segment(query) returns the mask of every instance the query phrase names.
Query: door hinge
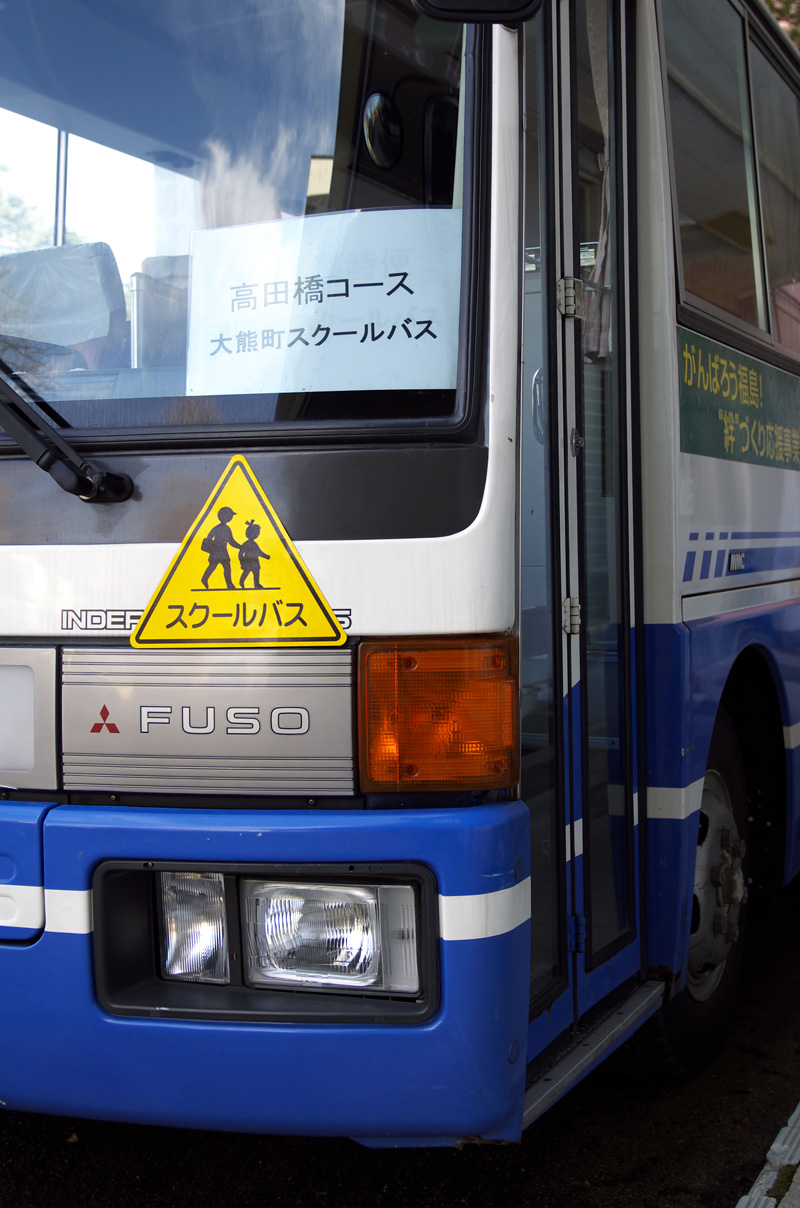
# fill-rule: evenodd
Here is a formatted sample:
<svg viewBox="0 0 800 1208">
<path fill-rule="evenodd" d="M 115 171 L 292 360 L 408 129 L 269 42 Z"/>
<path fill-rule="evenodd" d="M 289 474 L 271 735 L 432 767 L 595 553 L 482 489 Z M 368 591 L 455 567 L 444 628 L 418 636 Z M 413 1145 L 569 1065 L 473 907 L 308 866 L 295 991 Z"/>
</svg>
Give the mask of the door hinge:
<svg viewBox="0 0 800 1208">
<path fill-rule="evenodd" d="M 557 280 L 557 305 L 560 312 L 567 318 L 582 318 L 584 314 L 584 287 L 582 279 L 571 277 L 567 277 Z"/>
<path fill-rule="evenodd" d="M 586 920 L 585 916 L 579 915 L 574 915 L 570 917 L 568 924 L 568 950 L 572 953 L 584 953 L 586 949 Z"/>
<path fill-rule="evenodd" d="M 578 597 L 566 597 L 562 603 L 562 627 L 565 633 L 569 635 L 575 635 L 580 632 L 581 618 L 581 606 Z"/>
</svg>

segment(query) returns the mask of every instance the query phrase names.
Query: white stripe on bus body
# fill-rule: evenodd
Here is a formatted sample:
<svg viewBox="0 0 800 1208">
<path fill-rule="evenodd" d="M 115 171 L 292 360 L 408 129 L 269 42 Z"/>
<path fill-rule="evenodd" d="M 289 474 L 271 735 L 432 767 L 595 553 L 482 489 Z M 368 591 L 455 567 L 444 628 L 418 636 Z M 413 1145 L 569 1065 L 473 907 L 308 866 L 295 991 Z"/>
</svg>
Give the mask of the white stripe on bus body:
<svg viewBox="0 0 800 1208">
<path fill-rule="evenodd" d="M 577 858 L 583 855 L 583 818 L 578 818 L 572 823 L 567 823 L 565 829 L 565 838 L 566 862 L 569 863 L 572 858 Z"/>
<path fill-rule="evenodd" d="M 567 823 L 565 829 L 565 843 L 566 861 L 568 864 L 573 857 L 577 858 L 583 854 L 584 847 L 583 832 L 583 818 L 577 818 L 573 824 Z M 638 792 L 634 792 L 633 797 L 633 823 L 636 828 L 639 823 L 639 811 Z M 627 806 L 623 806 L 618 815 L 624 817 L 627 812 Z M 609 811 L 609 816 L 617 816 L 617 810 Z"/>
<path fill-rule="evenodd" d="M 793 750 L 800 745 L 800 722 L 783 728 L 785 748 L 787 750 Z"/>
<path fill-rule="evenodd" d="M 583 817 L 574 820 L 573 826 L 573 855 L 576 860 L 583 855 L 584 847 L 583 824 Z"/>
<path fill-rule="evenodd" d="M 647 818 L 674 821 L 684 821 L 701 808 L 704 779 L 699 779 L 684 788 L 660 787 L 647 787 Z"/>
</svg>

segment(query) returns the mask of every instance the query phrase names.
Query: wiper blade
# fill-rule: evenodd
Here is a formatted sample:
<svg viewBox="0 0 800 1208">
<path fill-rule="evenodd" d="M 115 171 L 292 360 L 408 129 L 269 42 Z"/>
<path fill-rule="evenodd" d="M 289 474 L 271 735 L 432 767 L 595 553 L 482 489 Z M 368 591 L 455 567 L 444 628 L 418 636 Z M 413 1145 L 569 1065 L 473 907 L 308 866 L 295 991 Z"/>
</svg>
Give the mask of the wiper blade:
<svg viewBox="0 0 800 1208">
<path fill-rule="evenodd" d="M 5 374 L 8 379 L 12 390 L 23 391 L 25 397 L 33 403 L 38 410 L 44 413 L 58 428 L 65 429 L 71 426 L 65 418 L 24 378 L 20 372 L 0 357 L 0 373 Z"/>
<path fill-rule="evenodd" d="M 45 419 L 10 384 L 0 377 L 0 425 L 34 463 L 49 474 L 63 491 L 77 496 L 87 502 L 109 503 L 126 501 L 133 494 L 134 483 L 128 475 L 99 470 L 83 459 Z M 0 360 L 0 370 L 10 373 L 10 369 Z"/>
</svg>

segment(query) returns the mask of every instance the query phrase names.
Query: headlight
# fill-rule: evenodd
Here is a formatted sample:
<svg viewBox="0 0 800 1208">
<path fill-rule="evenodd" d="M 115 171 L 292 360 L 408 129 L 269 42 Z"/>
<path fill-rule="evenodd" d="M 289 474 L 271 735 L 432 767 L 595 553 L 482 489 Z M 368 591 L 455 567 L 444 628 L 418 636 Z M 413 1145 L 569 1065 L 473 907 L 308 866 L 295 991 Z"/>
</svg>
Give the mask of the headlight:
<svg viewBox="0 0 800 1208">
<path fill-rule="evenodd" d="M 416 994 L 419 990 L 416 913 L 413 887 L 409 885 L 355 886 L 244 880 L 241 885 L 244 930 L 246 937 L 246 984 L 256 987 L 317 988 L 340 987 L 390 993 Z"/>
<path fill-rule="evenodd" d="M 170 871 L 159 873 L 162 929 L 162 971 L 165 977 L 185 981 L 227 985 L 230 979 L 223 875 L 218 873 Z"/>
</svg>

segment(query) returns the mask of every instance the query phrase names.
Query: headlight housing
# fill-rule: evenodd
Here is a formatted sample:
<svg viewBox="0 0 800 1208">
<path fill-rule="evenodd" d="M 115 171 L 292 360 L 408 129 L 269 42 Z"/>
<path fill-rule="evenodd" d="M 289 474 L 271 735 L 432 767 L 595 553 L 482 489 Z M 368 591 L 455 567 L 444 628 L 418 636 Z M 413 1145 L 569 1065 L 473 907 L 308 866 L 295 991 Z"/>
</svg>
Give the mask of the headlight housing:
<svg viewBox="0 0 800 1208">
<path fill-rule="evenodd" d="M 419 862 L 353 863 L 186 863 L 116 860 L 99 864 L 93 876 L 95 978 L 99 1003 L 111 1014 L 166 1018 L 333 1024 L 361 1023 L 412 1025 L 429 1020 L 440 1008 L 439 890 L 433 870 Z"/>
</svg>

